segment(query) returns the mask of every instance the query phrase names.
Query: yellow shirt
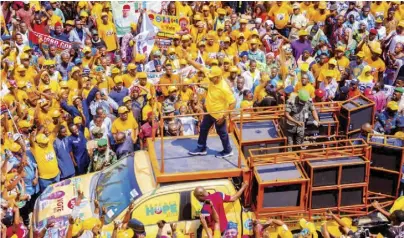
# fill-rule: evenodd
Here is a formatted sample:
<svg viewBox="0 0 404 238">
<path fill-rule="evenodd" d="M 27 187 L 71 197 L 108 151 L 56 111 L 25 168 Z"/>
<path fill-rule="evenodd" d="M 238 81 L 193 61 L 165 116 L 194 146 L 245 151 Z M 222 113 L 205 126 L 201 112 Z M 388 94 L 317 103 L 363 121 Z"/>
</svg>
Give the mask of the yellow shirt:
<svg viewBox="0 0 404 238">
<path fill-rule="evenodd" d="M 89 65 L 91 61 L 93 58 L 94 57 L 91 57 L 88 59 L 85 57 L 82 58 L 82 63 L 83 67 L 85 67 L 89 68 Z"/>
<path fill-rule="evenodd" d="M 368 65 L 372 67 L 372 73 L 375 82 L 378 82 L 379 79 L 378 78 L 380 72 L 384 72 L 386 70 L 386 66 L 383 60 L 379 57 L 378 58 L 376 61 L 374 61 L 370 58 L 369 58 L 365 60 L 368 64 Z"/>
<path fill-rule="evenodd" d="M 328 69 L 328 67 L 325 67 L 321 69 L 320 72 L 319 76 L 317 80 L 321 82 L 324 81 L 325 77 L 325 73 Z M 333 69 L 336 81 L 339 82 L 341 79 L 341 74 L 339 70 L 336 67 Z"/>
<path fill-rule="evenodd" d="M 133 118 L 128 115 L 128 119 L 124 121 L 119 118 L 115 119 L 113 123 L 112 124 L 111 132 L 115 134 L 115 133 L 120 132 L 125 132 L 123 133 L 131 132 L 132 129 L 135 130 L 138 128 L 138 123 Z"/>
<path fill-rule="evenodd" d="M 179 93 L 180 100 L 183 102 L 188 102 L 191 98 L 192 94 L 193 96 L 193 91 L 192 89 L 188 87 L 189 88 L 186 88 L 185 92 L 181 90 Z"/>
<path fill-rule="evenodd" d="M 208 87 L 207 97 L 205 102 L 206 106 L 207 112 L 211 114 L 211 116 L 217 119 L 221 118 L 223 115 L 223 113 L 212 113 L 215 112 L 228 110 L 230 104 L 234 103 L 235 99 L 231 89 L 225 80 L 221 79 L 219 83 L 217 84 L 210 83 Z"/>
<path fill-rule="evenodd" d="M 331 59 L 335 59 L 337 62 L 337 68 L 338 66 L 340 70 L 345 69 L 349 67 L 350 60 L 347 57 L 343 56 L 339 59 L 336 59 L 335 57 Z"/>
<path fill-rule="evenodd" d="M 131 76 L 128 72 L 127 74 L 125 74 L 122 76 L 124 87 L 128 88 L 133 84 L 131 83 L 135 80 L 135 76 Z"/>
<path fill-rule="evenodd" d="M 269 12 L 268 11 L 268 15 L 274 19 L 274 24 L 277 29 L 281 29 L 285 28 L 289 21 L 290 15 L 293 11 L 289 4 L 282 2 L 281 6 L 278 6 L 276 3 L 272 5 L 272 6 Z"/>
<path fill-rule="evenodd" d="M 315 23 L 325 23 L 325 21 L 328 14 L 329 16 L 329 11 L 327 10 L 326 9 L 324 13 L 320 13 L 320 10 L 314 10 L 314 9 L 310 12 L 309 13 L 309 20 Z"/>
<path fill-rule="evenodd" d="M 44 113 L 41 109 L 40 112 L 38 114 L 38 119 L 40 123 L 40 124 L 47 125 L 50 123 L 52 123 L 52 116 L 50 111 L 46 113 Z"/>
<path fill-rule="evenodd" d="M 179 76 L 175 74 L 172 74 L 170 78 L 165 74 L 161 76 L 160 80 L 160 84 L 175 84 L 180 82 Z M 160 86 L 162 92 L 164 96 L 168 96 L 169 95 L 168 90 L 168 86 Z"/>
<path fill-rule="evenodd" d="M 262 101 L 267 95 L 266 91 L 264 86 L 260 84 L 260 85 L 257 86 L 254 91 L 253 101 L 258 103 Z"/>
<path fill-rule="evenodd" d="M 148 113 L 153 111 L 153 110 L 149 103 L 145 105 L 142 110 L 142 121 L 146 121 L 147 119 L 147 115 Z M 157 102 L 156 103 L 156 104 L 154 108 L 154 113 L 155 115 L 159 115 L 161 111 L 161 107 L 162 107 L 161 103 Z"/>
<path fill-rule="evenodd" d="M 315 90 L 314 86 L 310 83 L 306 84 L 308 85 L 303 86 L 301 82 L 296 83 L 295 92 L 297 92 L 301 89 L 303 89 L 307 91 L 310 95 L 311 98 L 314 98 L 315 96 Z"/>
<path fill-rule="evenodd" d="M 213 45 L 206 44 L 206 48 L 205 49 L 208 54 L 211 53 L 216 53 L 218 52 L 220 47 L 219 48 L 219 44 L 215 43 L 213 43 Z"/>
<path fill-rule="evenodd" d="M 191 17 L 193 14 L 192 8 L 188 5 L 183 5 L 181 2 L 177 1 L 175 2 L 176 12 L 177 17 Z"/>
<path fill-rule="evenodd" d="M 243 31 L 237 30 L 232 31 L 230 36 L 233 40 L 237 40 L 237 37 L 240 32 L 242 32 L 244 35 L 244 37 L 247 41 L 251 35 L 252 34 L 250 30 L 247 29 Z"/>
<path fill-rule="evenodd" d="M 50 140 L 47 146 L 48 147 L 43 148 L 39 147 L 35 142 L 35 144 L 31 149 L 38 166 L 39 177 L 43 179 L 50 179 L 56 177 L 59 173 L 60 172 L 58 166 L 57 158 L 53 147 L 53 140 Z"/>
<path fill-rule="evenodd" d="M 107 51 L 112 51 L 116 49 L 117 48 L 116 35 L 116 28 L 114 24 L 110 21 L 106 24 L 106 25 L 102 23 L 98 26 L 99 35 L 101 39 L 103 39 L 107 47 Z"/>
<path fill-rule="evenodd" d="M 232 47 L 234 52 L 235 52 L 235 55 L 239 55 L 240 53 L 244 51 L 248 51 L 249 49 L 249 47 L 247 43 L 245 42 L 244 41 L 242 45 L 238 45 L 237 42 L 234 43 L 230 46 Z"/>
<path fill-rule="evenodd" d="M 373 2 L 370 6 L 370 11 L 372 15 L 376 18 L 379 16 L 386 17 L 387 17 L 387 11 L 389 7 L 388 3 L 384 2 L 380 2 L 381 4 L 379 5 Z"/>
</svg>

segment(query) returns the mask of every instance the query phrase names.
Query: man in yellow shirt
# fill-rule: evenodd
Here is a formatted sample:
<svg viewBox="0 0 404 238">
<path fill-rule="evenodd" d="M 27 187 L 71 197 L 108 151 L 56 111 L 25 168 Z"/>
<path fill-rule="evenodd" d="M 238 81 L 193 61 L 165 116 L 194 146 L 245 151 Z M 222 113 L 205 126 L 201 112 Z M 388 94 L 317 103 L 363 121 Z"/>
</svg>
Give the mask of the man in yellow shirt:
<svg viewBox="0 0 404 238">
<path fill-rule="evenodd" d="M 118 132 L 122 132 L 126 134 L 126 136 L 130 136 L 132 138 L 132 142 L 135 144 L 137 140 L 138 134 L 138 124 L 134 118 L 134 117 L 128 117 L 129 111 L 126 106 L 122 106 L 118 108 L 118 112 L 119 116 L 112 124 L 111 132 L 115 139 L 116 141 L 116 137 Z"/>
<path fill-rule="evenodd" d="M 301 73 L 301 81 L 296 84 L 295 88 L 295 92 L 298 93 L 299 91 L 299 90 L 303 89 L 307 91 L 312 99 L 315 97 L 315 89 L 313 85 L 309 82 L 309 78 L 307 74 L 303 73 L 302 75 Z"/>
<path fill-rule="evenodd" d="M 207 72 L 210 81 L 206 98 L 205 103 L 208 114 L 204 116 L 200 127 L 200 131 L 197 148 L 193 151 L 188 152 L 191 155 L 207 155 L 207 138 L 210 129 L 214 124 L 223 146 L 223 150 L 216 155 L 217 158 L 225 158 L 233 155 L 229 137 L 227 132 L 226 113 L 220 113 L 220 111 L 231 110 L 235 109 L 236 102 L 235 98 L 227 82 L 222 77 L 222 71 L 218 66 L 213 66 L 210 70 L 204 69 L 204 67 L 194 61 L 190 60 L 188 55 L 186 58 L 187 62 L 199 70 Z"/>
<path fill-rule="evenodd" d="M 289 33 L 289 29 L 287 26 L 289 22 L 290 18 L 290 14 L 291 15 L 293 11 L 288 2 L 278 1 L 274 4 L 273 4 L 268 14 L 274 21 L 275 28 L 279 31 L 279 33 L 286 37 L 288 37 Z"/>
<path fill-rule="evenodd" d="M 219 50 L 219 45 L 216 41 L 215 43 L 215 36 L 211 31 L 207 36 L 207 43 L 205 49 L 209 55 L 211 57 L 209 58 L 214 58 Z"/>
<path fill-rule="evenodd" d="M 102 12 L 101 16 L 102 22 L 98 27 L 98 29 L 99 37 L 105 42 L 107 49 L 108 53 L 114 53 L 115 50 L 119 51 L 119 43 L 118 38 L 116 32 L 116 28 L 113 22 L 109 20 L 108 19 L 108 15 L 106 12 Z"/>
<path fill-rule="evenodd" d="M 177 74 L 173 74 L 172 65 L 171 63 L 166 63 L 165 68 L 166 69 L 166 73 L 160 77 L 160 84 L 175 84 L 180 82 L 180 79 L 178 75 Z M 168 97 L 169 93 L 168 92 L 168 86 L 166 85 L 164 86 L 160 86 L 162 93 L 165 97 Z"/>
<path fill-rule="evenodd" d="M 372 56 L 369 58 L 365 58 L 365 60 L 372 69 L 372 74 L 374 78 L 374 82 L 378 82 L 380 80 L 378 79 L 383 79 L 383 74 L 386 69 L 386 66 L 384 62 L 380 57 L 382 50 L 381 48 L 375 48 L 373 49 L 372 50 Z"/>
<path fill-rule="evenodd" d="M 49 137 L 42 133 L 37 134 L 39 135 L 34 136 L 35 133 L 31 133 L 30 142 L 31 146 L 31 150 L 33 154 L 38 166 L 39 178 L 38 182 L 40 187 L 40 191 L 43 192 L 48 186 L 52 184 L 60 181 L 60 172 L 56 155 L 53 145 L 53 141 L 57 137 L 53 134 Z"/>
<path fill-rule="evenodd" d="M 248 43 L 246 42 L 245 41 L 245 37 L 243 33 L 239 33 L 238 38 L 237 36 L 237 41 L 233 43 L 231 47 L 232 47 L 234 52 L 238 55 L 242 52 L 244 51 L 248 51 L 249 49 Z"/>
</svg>

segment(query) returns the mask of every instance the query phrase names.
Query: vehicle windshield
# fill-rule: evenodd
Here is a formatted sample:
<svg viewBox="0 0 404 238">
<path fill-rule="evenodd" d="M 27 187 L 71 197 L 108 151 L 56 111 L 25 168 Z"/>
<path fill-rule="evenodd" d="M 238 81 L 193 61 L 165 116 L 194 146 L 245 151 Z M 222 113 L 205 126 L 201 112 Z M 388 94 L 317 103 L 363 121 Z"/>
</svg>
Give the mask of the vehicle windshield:
<svg viewBox="0 0 404 238">
<path fill-rule="evenodd" d="M 105 223 L 107 224 L 111 222 L 123 211 L 128 207 L 131 202 L 141 196 L 141 192 L 138 185 L 134 171 L 134 154 L 121 160 L 109 168 L 101 172 L 96 188 L 95 194 L 96 198 L 99 202 L 101 208 L 105 207 L 107 213 L 105 217 Z"/>
</svg>

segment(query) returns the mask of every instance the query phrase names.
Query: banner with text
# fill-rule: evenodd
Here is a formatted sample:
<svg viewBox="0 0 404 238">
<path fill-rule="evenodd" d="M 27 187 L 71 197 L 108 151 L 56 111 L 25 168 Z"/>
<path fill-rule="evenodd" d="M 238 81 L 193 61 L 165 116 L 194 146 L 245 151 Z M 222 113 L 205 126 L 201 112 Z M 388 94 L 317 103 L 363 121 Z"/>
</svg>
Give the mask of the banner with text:
<svg viewBox="0 0 404 238">
<path fill-rule="evenodd" d="M 188 17 L 182 17 L 172 16 L 157 14 L 150 12 L 148 12 L 148 15 L 153 24 L 157 27 L 158 27 L 159 31 L 158 36 L 161 37 L 172 38 L 175 33 L 180 34 L 181 35 L 190 33 L 189 32 L 189 21 Z"/>
<path fill-rule="evenodd" d="M 44 46 L 55 45 L 59 51 L 61 51 L 72 48 L 72 44 L 68 42 L 64 41 L 54 38 L 49 35 L 47 35 L 33 31 L 30 31 L 29 38 L 30 41 L 34 42 L 38 42 L 39 39 L 41 39 L 43 43 L 42 43 Z"/>
</svg>

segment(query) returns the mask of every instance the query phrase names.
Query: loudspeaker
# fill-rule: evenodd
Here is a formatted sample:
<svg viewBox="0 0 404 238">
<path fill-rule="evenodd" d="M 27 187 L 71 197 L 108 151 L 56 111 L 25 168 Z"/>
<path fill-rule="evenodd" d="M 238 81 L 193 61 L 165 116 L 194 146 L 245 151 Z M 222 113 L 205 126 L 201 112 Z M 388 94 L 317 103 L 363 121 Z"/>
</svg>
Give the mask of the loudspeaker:
<svg viewBox="0 0 404 238">
<path fill-rule="evenodd" d="M 363 197 L 365 192 L 363 187 L 354 187 L 352 188 L 342 188 L 341 191 L 341 203 L 340 201 L 341 206 L 347 206 L 360 205 L 364 204 L 364 202 Z"/>
<path fill-rule="evenodd" d="M 338 203 L 338 198 L 339 192 L 338 189 L 336 189 L 332 190 L 312 191 L 311 205 L 311 209 L 316 209 L 332 207 L 337 207 Z"/>
<path fill-rule="evenodd" d="M 277 186 L 264 188 L 264 195 L 263 206 L 264 208 L 285 207 L 295 207 L 300 206 L 300 199 L 301 187 L 303 187 L 299 184 L 293 184 L 291 185 Z"/>
<path fill-rule="evenodd" d="M 371 168 L 370 171 L 369 184 L 368 188 L 370 192 L 380 193 L 392 196 L 396 196 L 397 192 L 397 187 L 400 181 L 400 179 L 399 174 L 391 173 Z"/>
<path fill-rule="evenodd" d="M 338 181 L 340 181 L 340 185 L 348 184 L 361 183 L 365 181 L 366 173 L 366 162 L 363 158 L 359 157 L 346 157 L 344 158 L 333 158 L 321 160 L 307 160 L 305 163 L 305 168 L 306 172 L 311 179 L 313 187 L 330 186 L 338 185 Z M 341 178 L 339 178 L 339 172 L 340 166 L 342 170 L 341 173 Z"/>
<path fill-rule="evenodd" d="M 372 145 L 372 153 L 371 166 L 374 167 L 380 167 L 389 170 L 400 172 L 401 170 L 402 149 L 398 149 L 389 147 L 385 147 L 374 145 Z"/>
<path fill-rule="evenodd" d="M 373 124 L 374 110 L 374 103 L 362 95 L 360 95 L 355 97 L 344 102 L 341 107 L 339 119 L 340 124 L 343 131 L 347 134 L 352 131 L 359 130 L 363 124 L 368 123 Z"/>
</svg>

